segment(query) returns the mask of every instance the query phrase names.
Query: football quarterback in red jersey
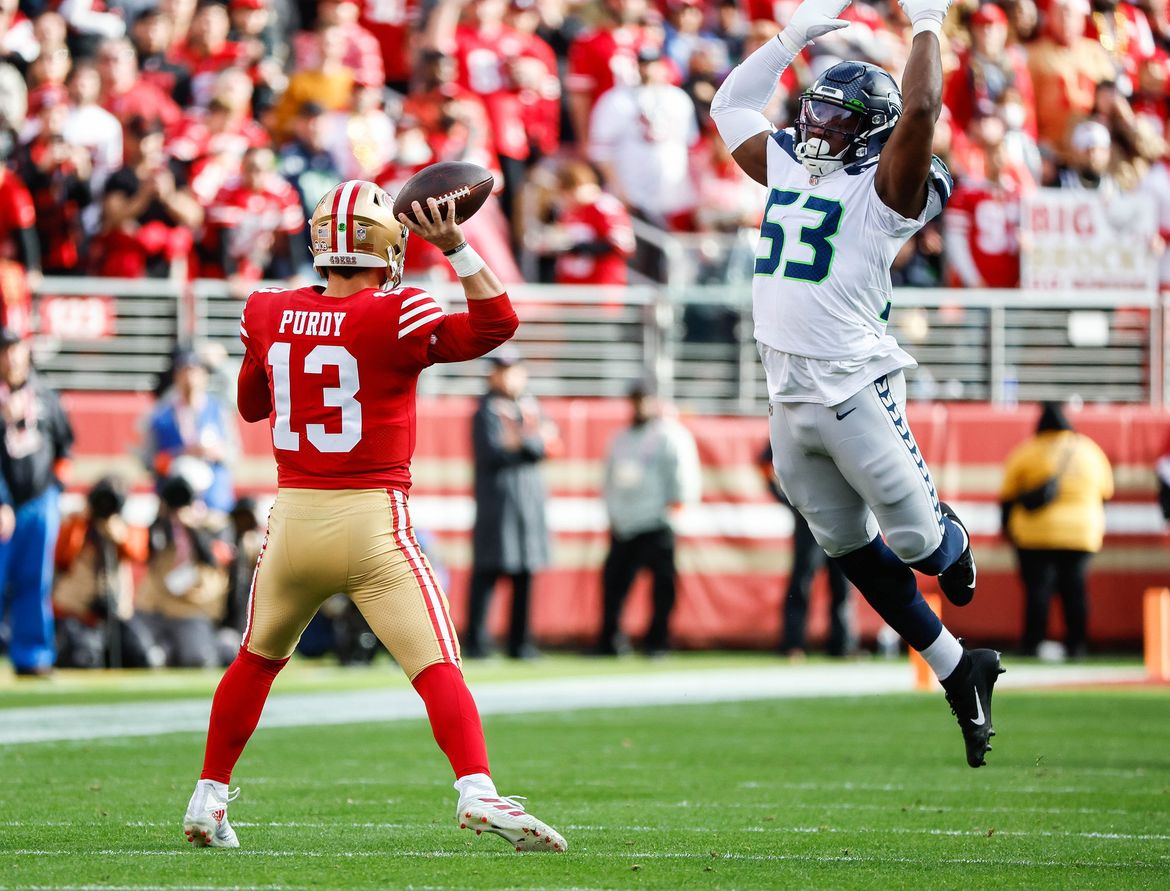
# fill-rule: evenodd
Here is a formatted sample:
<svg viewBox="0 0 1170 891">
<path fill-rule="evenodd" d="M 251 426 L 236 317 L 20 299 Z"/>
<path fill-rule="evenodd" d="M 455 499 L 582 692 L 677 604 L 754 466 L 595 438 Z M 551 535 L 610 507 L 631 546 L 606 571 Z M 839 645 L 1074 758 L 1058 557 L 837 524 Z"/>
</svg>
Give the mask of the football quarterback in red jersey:
<svg viewBox="0 0 1170 891">
<path fill-rule="evenodd" d="M 352 179 L 324 195 L 310 222 L 311 249 L 327 284 L 299 289 L 266 288 L 250 295 L 242 315 L 241 335 L 246 351 L 238 382 L 238 407 L 245 421 L 269 420 L 278 472 L 278 492 L 250 592 L 248 620 L 241 649 L 219 684 L 213 701 L 203 770 L 184 817 L 184 833 L 196 846 L 239 847 L 227 817 L 231 771 L 255 728 L 272 682 L 292 653 L 304 628 L 328 596 L 346 591 L 423 698 L 435 738 L 455 770 L 459 827 L 494 832 L 525 851 L 564 851 L 565 839 L 514 801 L 500 797 L 490 776 L 486 748 L 476 706 L 461 674 L 459 646 L 444 593 L 414 535 L 408 506 L 409 466 L 415 443 L 415 393 L 418 374 L 432 363 L 463 361 L 483 355 L 511 337 L 519 323 L 500 281 L 465 241 L 454 219 L 454 202 L 412 208 L 421 225 L 395 213 L 391 197 L 374 183 Z M 426 291 L 399 285 L 409 230 L 442 250 L 459 276 L 469 303 L 467 313 L 447 314 Z"/>
</svg>

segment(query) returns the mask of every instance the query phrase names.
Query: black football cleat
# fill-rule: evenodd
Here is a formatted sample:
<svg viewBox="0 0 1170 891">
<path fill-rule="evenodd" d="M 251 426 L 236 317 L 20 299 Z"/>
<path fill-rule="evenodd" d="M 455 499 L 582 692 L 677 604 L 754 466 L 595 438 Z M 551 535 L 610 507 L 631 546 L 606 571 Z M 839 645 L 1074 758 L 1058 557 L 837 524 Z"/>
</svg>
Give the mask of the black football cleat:
<svg viewBox="0 0 1170 891">
<path fill-rule="evenodd" d="M 964 660 L 952 675 L 943 682 L 946 699 L 958 721 L 965 743 L 968 764 L 973 768 L 984 766 L 986 752 L 991 751 L 990 738 L 996 735 L 992 725 L 991 708 L 993 689 L 999 675 L 1006 671 L 1000 665 L 1000 652 L 990 649 L 976 649 L 967 651 Z"/>
<path fill-rule="evenodd" d="M 967 537 L 967 547 L 953 564 L 938 575 L 938 583 L 941 590 L 950 602 L 959 607 L 969 604 L 975 595 L 976 583 L 976 568 L 972 552 L 970 537 L 965 526 L 951 507 L 943 501 L 939 505 L 943 515 L 959 526 Z"/>
</svg>

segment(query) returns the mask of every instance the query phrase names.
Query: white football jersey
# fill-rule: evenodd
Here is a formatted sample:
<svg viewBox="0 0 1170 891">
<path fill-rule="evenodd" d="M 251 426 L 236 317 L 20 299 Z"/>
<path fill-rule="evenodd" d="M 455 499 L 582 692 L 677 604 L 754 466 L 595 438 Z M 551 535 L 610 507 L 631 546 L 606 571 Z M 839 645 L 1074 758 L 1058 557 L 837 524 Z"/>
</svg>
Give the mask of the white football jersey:
<svg viewBox="0 0 1170 891">
<path fill-rule="evenodd" d="M 753 287 L 754 332 L 765 365 L 771 401 L 815 402 L 832 405 L 848 398 L 878 377 L 916 364 L 885 330 L 892 310 L 890 265 L 907 240 L 943 208 L 953 186 L 948 171 L 938 158 L 932 163 L 926 208 L 917 219 L 908 219 L 883 204 L 874 187 L 878 160 L 875 156 L 822 177 L 814 177 L 797 161 L 793 130 L 774 131 L 768 142 L 767 170 L 769 191 L 754 268 Z"/>
</svg>

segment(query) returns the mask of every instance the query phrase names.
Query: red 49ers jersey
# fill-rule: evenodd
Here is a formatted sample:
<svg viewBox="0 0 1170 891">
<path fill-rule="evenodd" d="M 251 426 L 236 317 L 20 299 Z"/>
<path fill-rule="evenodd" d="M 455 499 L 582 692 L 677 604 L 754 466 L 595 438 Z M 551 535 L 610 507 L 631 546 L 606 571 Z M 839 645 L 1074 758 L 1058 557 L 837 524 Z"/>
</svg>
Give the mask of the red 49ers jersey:
<svg viewBox="0 0 1170 891">
<path fill-rule="evenodd" d="M 363 290 L 344 298 L 325 296 L 320 288 L 264 289 L 251 294 L 241 317 L 241 338 L 247 350 L 239 382 L 240 411 L 246 420 L 259 420 L 267 410 L 280 487 L 328 489 L 393 488 L 408 492 L 410 483 L 409 463 L 414 450 L 416 385 L 419 373 L 435 361 L 459 361 L 482 355 L 509 337 L 517 323 L 506 295 L 475 303 L 474 313 L 447 315 L 428 292 L 405 287 L 387 291 Z"/>
<path fill-rule="evenodd" d="M 974 183 L 960 185 L 953 192 L 946 210 L 950 232 L 967 240 L 971 258 L 985 286 L 992 288 L 1014 288 L 1019 286 L 1020 274 L 1019 233 L 1021 193 L 1014 183 L 1007 188 L 986 183 Z"/>
</svg>

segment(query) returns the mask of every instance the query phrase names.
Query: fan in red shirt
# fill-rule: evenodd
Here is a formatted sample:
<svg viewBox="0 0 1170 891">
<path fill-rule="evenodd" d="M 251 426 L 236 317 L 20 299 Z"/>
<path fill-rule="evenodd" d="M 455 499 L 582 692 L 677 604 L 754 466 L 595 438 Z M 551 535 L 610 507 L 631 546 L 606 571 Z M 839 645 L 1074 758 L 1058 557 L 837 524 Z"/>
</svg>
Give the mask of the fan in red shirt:
<svg viewBox="0 0 1170 891">
<path fill-rule="evenodd" d="M 136 54 L 130 42 L 123 38 L 104 41 L 97 52 L 97 66 L 102 81 L 101 106 L 119 119 L 125 128 L 134 118 L 152 122 L 157 121 L 167 127 L 176 126 L 183 114 L 173 99 L 154 84 L 141 78 L 138 70 Z"/>
<path fill-rule="evenodd" d="M 317 19 L 316 30 L 298 33 L 293 39 L 293 51 L 296 68 L 300 70 L 313 70 L 319 68 L 321 61 L 320 32 L 326 27 L 336 27 L 341 32 L 345 47 L 342 63 L 352 70 L 357 83 L 382 86 L 386 79 L 383 61 L 382 49 L 376 37 L 359 22 L 360 7 L 356 0 L 323 0 L 317 4 Z M 390 7 L 397 7 L 402 0 L 390 0 Z M 378 7 L 386 3 L 374 3 Z"/>
<path fill-rule="evenodd" d="M 301 250 L 299 236 L 303 230 L 301 202 L 295 189 L 275 171 L 275 156 L 269 148 L 254 148 L 245 154 L 239 179 L 223 188 L 207 211 L 203 275 L 254 281 L 266 275 L 273 278 L 291 276 L 295 270 Z"/>
<path fill-rule="evenodd" d="M 184 67 L 190 74 L 191 99 L 197 106 L 206 106 L 212 95 L 213 85 L 217 76 L 226 69 L 248 61 L 247 46 L 228 40 L 231 25 L 229 15 L 225 7 L 215 2 L 198 6 L 192 21 L 185 42 L 173 50 L 169 57 L 170 61 Z"/>
<path fill-rule="evenodd" d="M 1021 179 L 1006 167 L 1006 152 L 1000 128 L 997 142 L 994 128 L 980 128 L 985 135 L 983 148 L 985 177 L 962 180 L 954 189 L 943 216 L 946 256 L 952 282 L 963 287 L 1017 288 L 1020 280 L 1019 231 L 1021 200 L 1024 189 Z"/>
<path fill-rule="evenodd" d="M 359 22 L 377 41 L 381 55 L 386 85 L 400 93 L 407 93 L 413 72 L 411 38 L 419 18 L 421 0 L 362 0 Z"/>
<path fill-rule="evenodd" d="M 30 275 L 35 285 L 40 277 L 40 248 L 36 228 L 36 214 L 31 194 L 19 177 L 4 165 L 0 155 L 0 322 L 22 333 L 28 333 L 31 310 L 31 290 L 29 280 Z"/>
<path fill-rule="evenodd" d="M 239 842 L 227 819 L 230 775 L 258 721 L 272 683 L 320 605 L 337 591 L 347 592 L 423 698 L 437 743 L 451 762 L 459 795 L 457 824 L 499 834 L 518 850 L 564 851 L 565 839 L 513 800 L 500 798 L 490 775 L 486 746 L 477 708 L 461 672 L 458 643 L 442 591 L 414 536 L 408 509 L 409 466 L 415 443 L 415 395 L 419 373 L 432 363 L 462 361 L 481 356 L 510 337 L 519 323 L 500 281 L 466 241 L 454 220 L 455 202 L 411 208 L 422 225 L 410 222 L 409 231 L 444 251 L 461 280 L 468 303 L 467 313 L 447 314 L 425 290 L 399 287 L 407 236 L 406 215 L 395 218 L 391 197 L 373 183 L 352 179 L 328 191 L 309 220 L 314 265 L 328 277 L 324 287 L 261 290 L 250 295 L 241 318 L 241 336 L 246 350 L 238 385 L 238 407 L 245 421 L 269 420 L 280 485 L 249 596 L 248 622 L 240 652 L 221 680 L 213 701 L 203 769 L 183 821 L 187 838 L 199 846 L 238 847 Z"/>
<path fill-rule="evenodd" d="M 578 161 L 570 161 L 560 170 L 561 209 L 555 230 L 558 247 L 558 256 L 555 268 L 555 281 L 560 284 L 624 285 L 628 282 L 628 258 L 634 253 L 635 241 L 629 214 L 618 199 L 602 191 L 597 175 L 589 165 Z"/>
<path fill-rule="evenodd" d="M 566 84 L 571 121 L 578 144 L 588 144 L 589 117 L 597 98 L 617 84 L 634 85 L 639 82 L 637 59 L 639 50 L 651 41 L 641 24 L 647 9 L 647 0 L 603 0 L 602 10 L 603 18 L 597 28 L 574 38 L 569 50 L 569 68 Z"/>
</svg>

